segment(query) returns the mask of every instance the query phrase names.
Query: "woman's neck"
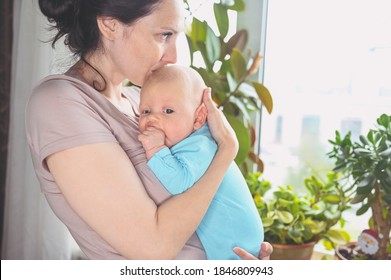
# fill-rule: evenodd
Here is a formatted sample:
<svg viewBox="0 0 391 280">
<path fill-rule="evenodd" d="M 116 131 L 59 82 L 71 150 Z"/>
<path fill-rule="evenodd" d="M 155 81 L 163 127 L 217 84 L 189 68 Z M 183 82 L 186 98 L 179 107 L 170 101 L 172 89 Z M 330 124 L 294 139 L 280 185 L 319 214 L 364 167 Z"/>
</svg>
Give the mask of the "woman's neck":
<svg viewBox="0 0 391 280">
<path fill-rule="evenodd" d="M 133 114 L 133 110 L 131 105 L 128 100 L 122 93 L 122 80 L 118 79 L 115 83 L 114 75 L 107 75 L 106 72 L 110 73 L 110 71 L 105 72 L 100 69 L 106 69 L 103 67 L 98 67 L 104 65 L 100 64 L 96 66 L 86 58 L 82 58 L 71 67 L 66 73 L 68 75 L 78 79 L 88 84 L 93 87 L 98 91 L 116 107 L 120 111 L 124 113 L 129 115 Z"/>
<path fill-rule="evenodd" d="M 104 56 L 101 61 L 97 63 L 93 56 L 87 56 L 83 57 L 77 62 L 68 70 L 66 74 L 74 77 L 79 79 L 88 84 L 94 88 L 98 91 L 104 96 L 112 102 L 119 102 L 122 98 L 122 79 L 116 78 L 116 72 L 109 69 L 111 67 L 105 67 Z M 105 64 L 110 65 L 109 62 Z"/>
</svg>

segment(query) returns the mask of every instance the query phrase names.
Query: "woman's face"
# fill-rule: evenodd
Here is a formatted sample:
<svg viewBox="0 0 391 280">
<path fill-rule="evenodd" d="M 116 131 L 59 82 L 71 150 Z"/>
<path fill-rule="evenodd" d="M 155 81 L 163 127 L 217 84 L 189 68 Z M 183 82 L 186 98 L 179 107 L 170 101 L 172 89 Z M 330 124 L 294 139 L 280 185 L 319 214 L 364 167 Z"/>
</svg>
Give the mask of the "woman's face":
<svg viewBox="0 0 391 280">
<path fill-rule="evenodd" d="M 115 43 L 109 51 L 114 64 L 118 67 L 117 71 L 126 79 L 137 85 L 142 86 L 147 76 L 156 69 L 168 64 L 172 64 L 176 62 L 177 58 L 176 41 L 179 34 L 183 29 L 183 9 L 181 0 L 163 0 L 156 7 L 153 12 L 149 15 L 140 19 L 132 25 L 125 27 L 124 36 Z"/>
</svg>

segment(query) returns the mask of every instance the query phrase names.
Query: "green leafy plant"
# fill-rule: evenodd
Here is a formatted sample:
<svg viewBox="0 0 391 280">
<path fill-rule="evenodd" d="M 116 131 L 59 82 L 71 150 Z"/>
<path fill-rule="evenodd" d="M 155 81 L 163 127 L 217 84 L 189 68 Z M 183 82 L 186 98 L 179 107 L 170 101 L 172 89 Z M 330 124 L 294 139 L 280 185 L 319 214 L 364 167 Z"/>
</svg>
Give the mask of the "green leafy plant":
<svg viewBox="0 0 391 280">
<path fill-rule="evenodd" d="M 200 73 L 207 85 L 212 88 L 213 98 L 219 108 L 221 108 L 236 133 L 239 143 L 239 151 L 235 161 L 241 168 L 243 173 L 247 173 L 250 168 L 248 162 L 257 166 L 259 171 L 263 171 L 263 164 L 259 156 L 254 153 L 255 131 L 252 119 L 252 113 L 260 110 L 262 104 L 270 114 L 273 108 L 273 101 L 268 89 L 253 77 L 258 70 L 262 58 L 258 51 L 254 52 L 246 48 L 249 33 L 244 29 L 239 30 L 233 35 L 228 37 L 229 20 L 228 11 L 242 12 L 245 7 L 244 0 L 234 1 L 219 1 L 214 4 L 213 9 L 218 32 L 213 31 L 209 23 L 194 17 L 189 5 L 188 10 L 192 19 L 186 35 L 190 51 L 191 66 Z M 203 65 L 199 66 L 196 60 L 197 54 L 201 59 Z"/>
<path fill-rule="evenodd" d="M 269 182 L 262 179 L 260 173 L 249 174 L 246 178 L 248 184 L 264 226 L 265 234 L 265 240 L 277 244 L 301 244 L 313 242 L 317 242 L 323 239 L 326 245 L 334 247 L 336 244 L 348 241 L 350 237 L 347 232 L 341 229 L 334 228 L 338 223 L 342 229 L 345 222 L 341 214 L 350 207 L 348 205 L 349 199 L 347 193 L 338 182 L 338 173 L 330 172 L 327 176 L 326 183 L 313 176 L 305 179 L 304 183 L 309 193 L 297 193 L 292 186 L 279 187 L 274 191 Z"/>
<path fill-rule="evenodd" d="M 383 237 L 379 242 L 379 249 L 375 256 L 376 259 L 386 259 L 390 245 L 391 217 L 391 115 L 383 114 L 377 118 L 377 128 L 369 130 L 367 134 L 359 136 L 359 141 L 352 141 L 350 132 L 346 134 L 343 138 L 338 130 L 336 133 L 335 140 L 328 140 L 333 146 L 332 151 L 328 154 L 330 158 L 335 159 L 335 166 L 334 170 L 344 175 L 341 179 L 341 183 L 346 185 L 353 190 L 354 196 L 351 202 L 352 204 L 362 204 L 355 214 L 361 215 L 371 209 L 372 213 L 369 223 L 369 227 L 374 230 Z"/>
</svg>

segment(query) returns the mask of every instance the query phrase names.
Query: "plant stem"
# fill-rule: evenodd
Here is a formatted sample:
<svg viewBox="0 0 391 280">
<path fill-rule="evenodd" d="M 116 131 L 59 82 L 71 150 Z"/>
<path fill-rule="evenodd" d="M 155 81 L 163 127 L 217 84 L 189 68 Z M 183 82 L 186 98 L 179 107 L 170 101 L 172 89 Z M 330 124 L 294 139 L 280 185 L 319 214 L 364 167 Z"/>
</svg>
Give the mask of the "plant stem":
<svg viewBox="0 0 391 280">
<path fill-rule="evenodd" d="M 373 213 L 373 221 L 375 230 L 381 237 L 379 241 L 379 251 L 375 254 L 375 258 L 380 260 L 387 259 L 387 254 L 388 254 L 387 250 L 389 242 L 389 237 L 391 229 L 391 208 L 388 208 L 387 213 L 383 214 L 383 209 L 387 209 L 383 204 L 381 194 L 380 185 L 377 181 L 374 187 L 375 189 L 375 201 L 371 204 L 371 208 Z"/>
<path fill-rule="evenodd" d="M 222 107 L 229 101 L 230 97 L 236 93 L 239 89 L 240 85 L 244 82 L 245 82 L 245 81 L 248 76 L 247 75 L 245 76 L 239 81 L 234 90 L 228 93 L 226 98 L 219 104 L 218 108 Z"/>
</svg>

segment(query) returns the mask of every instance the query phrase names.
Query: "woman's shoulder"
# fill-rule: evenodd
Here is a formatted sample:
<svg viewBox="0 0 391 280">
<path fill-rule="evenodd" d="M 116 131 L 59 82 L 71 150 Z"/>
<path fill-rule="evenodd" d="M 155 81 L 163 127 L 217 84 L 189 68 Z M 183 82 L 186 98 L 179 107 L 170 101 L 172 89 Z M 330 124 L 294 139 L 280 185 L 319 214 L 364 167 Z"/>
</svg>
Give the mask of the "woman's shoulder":
<svg viewBox="0 0 391 280">
<path fill-rule="evenodd" d="M 81 103 L 85 104 L 88 103 L 91 105 L 91 101 L 98 105 L 105 102 L 104 98 L 92 87 L 86 83 L 76 78 L 63 74 L 56 74 L 54 75 L 50 75 L 40 80 L 32 90 L 29 100 L 29 105 L 33 104 L 36 102 L 40 104 L 47 104 L 54 103 L 61 105 L 62 101 Z"/>
<path fill-rule="evenodd" d="M 33 89 L 33 94 L 38 94 L 41 92 L 53 91 L 54 93 L 53 94 L 60 91 L 65 88 L 69 90 L 71 88 L 76 88 L 75 86 L 82 88 L 88 89 L 89 86 L 83 82 L 75 78 L 62 74 L 57 74 L 53 75 L 50 75 L 45 77 L 39 81 L 38 82 Z"/>
<path fill-rule="evenodd" d="M 32 121 L 44 123 L 51 122 L 63 122 L 66 116 L 68 122 L 72 121 L 79 122 L 83 115 L 85 116 L 84 120 L 88 120 L 92 122 L 99 120 L 104 116 L 109 115 L 105 102 L 105 98 L 103 97 L 90 86 L 75 78 L 64 75 L 50 75 L 39 81 L 33 89 L 26 105 L 26 117 Z"/>
</svg>

